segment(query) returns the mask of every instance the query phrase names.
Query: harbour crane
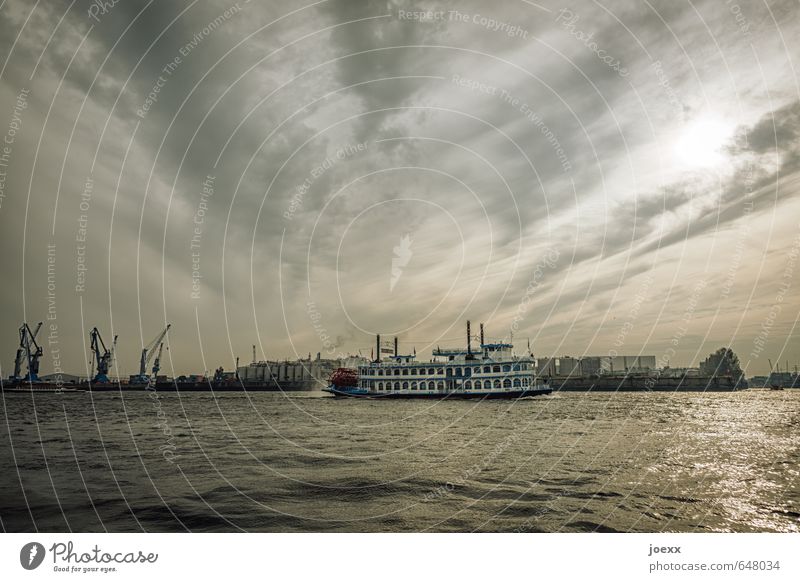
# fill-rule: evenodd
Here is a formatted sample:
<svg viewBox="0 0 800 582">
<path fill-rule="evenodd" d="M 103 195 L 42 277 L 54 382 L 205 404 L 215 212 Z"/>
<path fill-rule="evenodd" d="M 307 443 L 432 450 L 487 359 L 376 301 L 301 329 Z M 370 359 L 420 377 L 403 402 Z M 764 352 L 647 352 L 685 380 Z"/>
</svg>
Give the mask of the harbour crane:
<svg viewBox="0 0 800 582">
<path fill-rule="evenodd" d="M 16 355 L 12 380 L 21 380 L 31 382 L 38 381 L 39 361 L 43 354 L 43 350 L 35 340 L 42 326 L 40 321 L 33 332 L 25 321 L 19 329 L 19 334 L 20 340 Z M 28 368 L 25 377 L 20 376 L 23 364 Z"/>
<path fill-rule="evenodd" d="M 118 336 L 114 335 L 110 351 L 106 346 L 98 330 L 95 326 L 90 333 L 91 341 L 91 348 L 96 365 L 96 373 L 92 382 L 101 383 L 105 383 L 109 382 L 108 373 L 112 363 Z"/>
<path fill-rule="evenodd" d="M 150 378 L 147 374 L 147 368 L 152 360 L 153 361 L 152 374 L 152 379 L 156 377 L 160 368 L 160 360 L 163 348 L 163 341 L 172 324 L 167 324 L 165 328 L 157 335 L 155 339 L 142 349 L 140 360 L 139 375 L 131 377 L 131 382 L 142 383 L 148 383 Z"/>
</svg>

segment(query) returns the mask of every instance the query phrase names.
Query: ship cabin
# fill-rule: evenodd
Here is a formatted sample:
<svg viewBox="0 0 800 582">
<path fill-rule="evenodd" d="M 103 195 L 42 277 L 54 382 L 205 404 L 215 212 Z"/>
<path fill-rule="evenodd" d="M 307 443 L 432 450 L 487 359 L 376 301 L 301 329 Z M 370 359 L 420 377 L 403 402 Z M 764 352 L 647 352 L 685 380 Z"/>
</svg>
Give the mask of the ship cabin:
<svg viewBox="0 0 800 582">
<path fill-rule="evenodd" d="M 464 392 L 511 391 L 529 389 L 535 385 L 535 362 L 531 356 L 520 357 L 513 355 L 513 345 L 505 343 L 480 344 L 480 352 L 475 353 L 468 348 L 464 350 L 434 349 L 430 363 L 418 362 L 415 355 L 395 355 L 358 367 L 359 388 L 375 393 L 424 391 L 433 393 Z"/>
</svg>

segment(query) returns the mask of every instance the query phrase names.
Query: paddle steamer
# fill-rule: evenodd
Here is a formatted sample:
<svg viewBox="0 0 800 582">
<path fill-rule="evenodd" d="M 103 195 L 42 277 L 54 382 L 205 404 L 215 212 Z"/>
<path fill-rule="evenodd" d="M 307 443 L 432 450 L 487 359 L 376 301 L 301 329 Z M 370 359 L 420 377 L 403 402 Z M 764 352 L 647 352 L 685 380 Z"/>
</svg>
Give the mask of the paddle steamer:
<svg viewBox="0 0 800 582">
<path fill-rule="evenodd" d="M 382 348 L 379 335 L 376 339 L 377 359 L 356 369 L 339 368 L 331 375 L 330 385 L 323 390 L 338 397 L 389 399 L 440 399 L 444 398 L 473 399 L 515 399 L 550 394 L 552 388 L 536 376 L 535 361 L 531 355 L 516 356 L 511 343 L 484 343 L 483 323 L 480 327 L 480 350 L 473 351 L 471 346 L 470 323 L 467 322 L 467 349 L 448 350 L 436 348 L 431 359 L 428 363 L 417 361 L 416 355 L 399 355 L 397 347 L 397 337 L 394 342 L 394 354 L 385 359 L 381 358 Z"/>
</svg>

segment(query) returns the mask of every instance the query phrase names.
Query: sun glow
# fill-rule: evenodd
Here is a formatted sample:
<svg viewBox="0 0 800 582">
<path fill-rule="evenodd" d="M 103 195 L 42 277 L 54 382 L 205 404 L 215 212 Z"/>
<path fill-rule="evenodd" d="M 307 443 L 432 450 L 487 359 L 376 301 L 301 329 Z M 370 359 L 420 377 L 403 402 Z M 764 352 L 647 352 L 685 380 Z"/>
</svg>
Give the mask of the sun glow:
<svg viewBox="0 0 800 582">
<path fill-rule="evenodd" d="M 718 118 L 712 117 L 704 117 L 691 122 L 682 130 L 674 144 L 675 155 L 683 164 L 693 167 L 710 167 L 718 165 L 726 159 L 723 149 L 725 143 L 733 133 L 733 128 Z"/>
</svg>

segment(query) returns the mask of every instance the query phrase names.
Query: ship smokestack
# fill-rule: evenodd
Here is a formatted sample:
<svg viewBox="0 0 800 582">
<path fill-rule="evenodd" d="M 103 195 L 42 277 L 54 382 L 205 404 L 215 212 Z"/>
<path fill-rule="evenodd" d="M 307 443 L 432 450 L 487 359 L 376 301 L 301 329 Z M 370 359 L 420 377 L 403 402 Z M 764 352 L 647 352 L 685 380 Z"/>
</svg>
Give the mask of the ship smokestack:
<svg viewBox="0 0 800 582">
<path fill-rule="evenodd" d="M 484 338 L 484 324 L 482 323 L 480 323 L 480 342 L 482 347 L 485 343 Z"/>
<path fill-rule="evenodd" d="M 395 335 L 394 340 L 394 356 L 397 357 L 398 355 L 398 339 Z"/>
<path fill-rule="evenodd" d="M 471 329 L 470 325 L 471 325 L 469 320 L 468 319 L 466 323 L 467 337 L 467 355 L 470 356 L 471 354 Z"/>
<path fill-rule="evenodd" d="M 381 359 L 381 351 L 380 334 L 376 334 L 376 357 L 375 361 L 380 363 Z"/>
</svg>

